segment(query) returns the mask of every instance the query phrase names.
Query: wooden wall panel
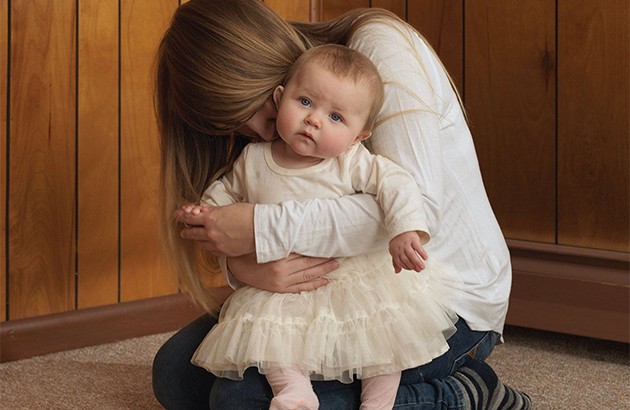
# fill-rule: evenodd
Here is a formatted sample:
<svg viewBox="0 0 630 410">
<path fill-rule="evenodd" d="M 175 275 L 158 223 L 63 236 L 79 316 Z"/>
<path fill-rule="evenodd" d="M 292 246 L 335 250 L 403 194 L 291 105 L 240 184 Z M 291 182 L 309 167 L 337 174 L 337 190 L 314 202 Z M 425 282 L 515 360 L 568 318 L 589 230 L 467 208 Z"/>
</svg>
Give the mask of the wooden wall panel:
<svg viewBox="0 0 630 410">
<path fill-rule="evenodd" d="M 159 158 L 158 133 L 153 106 L 154 60 L 159 42 L 178 4 L 177 0 L 139 0 L 121 3 L 121 84 L 122 88 L 121 119 L 121 263 L 120 283 L 121 301 L 135 300 L 177 292 L 177 284 L 163 255 L 159 234 L 159 219 L 157 213 L 159 177 Z"/>
<path fill-rule="evenodd" d="M 404 20 L 407 20 L 407 0 L 371 0 L 371 7 L 387 9 L 393 12 L 397 15 Z M 410 8 L 415 6 L 415 0 L 412 5 L 411 3 Z"/>
<path fill-rule="evenodd" d="M 7 93 L 8 51 L 8 0 L 0 0 L 0 110 L 0 218 L 0 322 L 5 321 L 7 316 L 6 307 L 7 296 L 6 291 L 6 273 L 7 268 L 6 241 L 6 192 L 7 180 L 6 165 L 8 161 L 6 146 L 7 142 L 7 100 L 5 97 Z"/>
<path fill-rule="evenodd" d="M 558 123 L 558 242 L 562 244 L 630 252 L 630 205 L 629 139 L 630 87 L 629 42 L 630 6 L 627 0 L 583 1 L 563 0 L 558 2 L 558 48 L 559 52 Z"/>
<path fill-rule="evenodd" d="M 321 0 L 321 21 L 326 21 L 334 18 L 352 9 L 357 8 L 369 7 L 370 1 L 368 0 Z"/>
<path fill-rule="evenodd" d="M 465 3 L 465 100 L 469 114 L 482 172 L 490 200 L 505 235 L 509 238 L 551 243 L 555 242 L 555 77 L 555 4 L 545 0 L 533 0 L 525 2 L 506 2 L 486 0 Z"/>
<path fill-rule="evenodd" d="M 118 125 L 118 99 L 119 95 L 118 56 L 118 0 L 79 0 L 78 85 L 78 249 L 78 305 L 78 309 L 118 303 Z"/>
<path fill-rule="evenodd" d="M 408 9 L 408 22 L 424 35 L 430 44 L 436 51 L 447 70 L 453 79 L 459 91 L 463 96 L 463 42 L 464 38 L 463 27 L 463 0 L 446 0 L 442 1 L 426 0 L 410 2 Z"/>
<path fill-rule="evenodd" d="M 75 28 L 76 2 L 72 0 L 12 0 L 11 5 L 11 93 L 9 197 L 9 266 L 10 319 L 14 319 L 72 310 L 75 304 L 75 129 L 75 66 L 76 43 Z"/>
<path fill-rule="evenodd" d="M 176 283 L 163 259 L 158 235 L 157 194 L 159 160 L 157 131 L 152 104 L 154 50 L 179 0 L 0 0 L 0 157 L 4 161 L 0 167 L 0 321 L 20 319 L 178 292 Z M 282 15 L 306 18 L 306 3 L 310 18 L 330 19 L 354 7 L 385 7 L 404 17 L 425 33 L 464 92 L 473 132 L 491 202 L 508 237 L 535 242 L 561 243 L 579 254 L 586 247 L 628 251 L 629 200 L 628 137 L 629 129 L 628 4 L 625 0 L 504 2 L 493 0 L 409 0 L 302 0 L 298 3 L 268 0 Z M 559 39 L 558 87 L 555 76 L 556 32 Z M 558 133 L 556 137 L 555 91 L 558 95 Z M 560 284 L 552 290 L 571 296 Z"/>
<path fill-rule="evenodd" d="M 288 2 L 285 0 L 264 0 L 264 2 L 286 20 L 293 21 L 307 22 L 310 21 L 311 11 L 311 0 L 295 0 Z"/>
</svg>

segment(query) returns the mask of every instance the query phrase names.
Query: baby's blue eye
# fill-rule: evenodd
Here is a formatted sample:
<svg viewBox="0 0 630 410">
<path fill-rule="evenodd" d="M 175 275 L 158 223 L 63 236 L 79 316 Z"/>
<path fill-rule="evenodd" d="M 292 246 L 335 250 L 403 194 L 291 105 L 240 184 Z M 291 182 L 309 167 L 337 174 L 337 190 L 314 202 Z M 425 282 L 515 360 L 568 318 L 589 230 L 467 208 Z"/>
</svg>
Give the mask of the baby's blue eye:
<svg viewBox="0 0 630 410">
<path fill-rule="evenodd" d="M 311 103 L 309 99 L 302 97 L 304 98 L 300 98 L 300 102 L 303 106 L 307 106 L 307 107 L 311 105 Z"/>
<path fill-rule="evenodd" d="M 342 121 L 342 117 L 339 114 L 333 113 L 330 116 L 330 117 L 334 122 L 338 122 Z"/>
</svg>

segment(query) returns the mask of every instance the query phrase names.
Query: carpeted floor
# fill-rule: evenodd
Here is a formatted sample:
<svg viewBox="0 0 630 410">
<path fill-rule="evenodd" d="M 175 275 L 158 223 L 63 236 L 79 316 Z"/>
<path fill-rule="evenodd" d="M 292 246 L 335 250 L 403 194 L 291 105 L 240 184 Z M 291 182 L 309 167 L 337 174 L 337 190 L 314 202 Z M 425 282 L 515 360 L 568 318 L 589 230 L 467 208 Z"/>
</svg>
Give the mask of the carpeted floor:
<svg viewBox="0 0 630 410">
<path fill-rule="evenodd" d="M 163 334 L 6 363 L 0 365 L 0 409 L 12 410 L 65 409 L 161 409 L 151 391 L 151 364 L 154 353 L 169 335 Z M 629 345 L 578 337 L 511 327 L 505 330 L 506 343 L 496 348 L 489 361 L 505 383 L 526 392 L 532 397 L 535 410 L 571 410 L 630 409 L 630 366 Z"/>
</svg>

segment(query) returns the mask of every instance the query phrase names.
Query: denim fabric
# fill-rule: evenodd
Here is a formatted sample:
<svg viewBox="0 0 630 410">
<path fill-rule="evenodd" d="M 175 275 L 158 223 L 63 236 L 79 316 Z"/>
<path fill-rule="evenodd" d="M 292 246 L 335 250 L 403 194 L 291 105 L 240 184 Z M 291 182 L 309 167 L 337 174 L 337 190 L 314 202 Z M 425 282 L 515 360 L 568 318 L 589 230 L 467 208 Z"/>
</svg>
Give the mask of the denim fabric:
<svg viewBox="0 0 630 410">
<path fill-rule="evenodd" d="M 153 375 L 152 379 L 154 395 L 165 408 L 171 410 L 185 410 L 208 409 L 208 399 L 215 377 L 204 369 L 193 365 L 190 361 L 194 352 L 208 332 L 216 323 L 216 319 L 209 316 L 202 316 L 189 324 L 171 337 L 158 351 L 153 362 Z"/>
<path fill-rule="evenodd" d="M 156 398 L 168 410 L 187 409 L 267 409 L 272 396 L 271 390 L 263 376 L 253 368 L 246 371 L 243 382 L 217 378 L 190 363 L 190 358 L 203 338 L 216 321 L 209 317 L 201 317 L 171 337 L 158 352 L 155 358 L 153 368 L 153 387 Z M 461 318 L 457 323 L 457 331 L 449 340 L 450 350 L 429 363 L 414 369 L 404 370 L 395 405 L 395 409 L 459 409 L 463 393 L 455 384 L 451 383 L 448 375 L 455 371 L 469 358 L 484 360 L 489 355 L 500 336 L 493 332 L 480 332 L 471 330 Z M 334 381 L 328 382 L 312 382 L 320 401 L 320 409 L 358 409 L 360 402 L 360 382 L 345 384 Z"/>
</svg>

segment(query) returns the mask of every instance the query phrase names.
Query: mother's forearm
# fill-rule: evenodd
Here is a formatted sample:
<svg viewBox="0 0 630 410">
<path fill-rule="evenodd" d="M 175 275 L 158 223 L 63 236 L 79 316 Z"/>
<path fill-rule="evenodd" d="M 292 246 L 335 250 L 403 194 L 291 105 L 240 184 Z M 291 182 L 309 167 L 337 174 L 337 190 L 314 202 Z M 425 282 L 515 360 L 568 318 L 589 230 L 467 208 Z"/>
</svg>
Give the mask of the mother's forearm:
<svg viewBox="0 0 630 410">
<path fill-rule="evenodd" d="M 254 212 L 254 227 L 257 259 L 259 263 L 280 259 L 292 253 L 320 257 L 334 257 L 353 256 L 376 250 L 387 248 L 388 240 L 387 233 L 383 225 L 384 218 L 381 208 L 372 195 L 366 194 L 357 194 L 334 199 L 318 199 L 302 202 L 289 201 L 278 205 L 256 205 Z"/>
</svg>

